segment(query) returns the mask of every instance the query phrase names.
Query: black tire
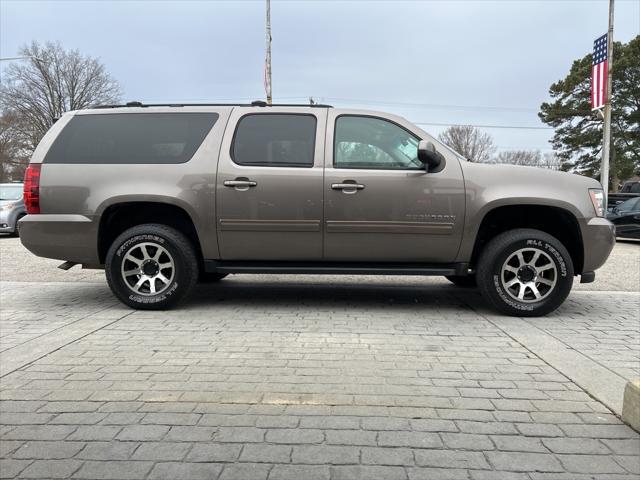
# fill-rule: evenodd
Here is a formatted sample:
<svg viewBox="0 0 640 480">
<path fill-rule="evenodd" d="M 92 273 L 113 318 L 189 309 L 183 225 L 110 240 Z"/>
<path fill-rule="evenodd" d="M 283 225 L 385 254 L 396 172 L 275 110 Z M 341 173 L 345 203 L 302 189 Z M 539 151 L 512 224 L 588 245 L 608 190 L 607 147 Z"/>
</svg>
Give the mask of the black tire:
<svg viewBox="0 0 640 480">
<path fill-rule="evenodd" d="M 492 239 L 483 250 L 479 258 L 476 275 L 480 292 L 487 302 L 494 308 L 502 313 L 513 316 L 529 317 L 545 315 L 559 307 L 567 297 L 572 287 L 574 274 L 573 263 L 567 250 L 561 242 L 554 237 L 542 231 L 531 229 L 516 229 L 501 234 Z M 524 257 L 524 264 L 518 255 L 519 250 Z M 534 262 L 533 257 L 537 251 L 541 252 Z M 526 292 L 520 301 L 521 291 Z M 532 287 L 526 285 L 535 285 L 535 293 Z M 526 262 L 532 262 L 536 265 L 530 265 Z M 515 281 L 514 285 L 506 286 Z M 504 280 L 509 275 L 508 281 Z"/>
<path fill-rule="evenodd" d="M 477 281 L 475 275 L 467 275 L 465 276 L 445 276 L 445 278 L 458 287 L 463 288 L 477 288 Z"/>
<path fill-rule="evenodd" d="M 121 302 L 135 309 L 154 310 L 168 309 L 185 297 L 193 288 L 198 278 L 199 266 L 193 245 L 182 233 L 170 227 L 159 224 L 143 224 L 128 229 L 116 238 L 108 250 L 105 265 L 106 278 L 111 290 Z M 130 260 L 131 256 L 138 258 L 142 250 L 158 255 L 158 251 L 163 251 L 155 264 L 156 274 L 153 269 L 149 275 L 163 274 L 164 280 L 153 279 L 155 295 L 151 289 L 151 276 L 139 286 L 140 293 L 136 292 L 129 282 L 138 284 L 142 279 L 144 264 L 155 261 L 143 255 L 140 266 Z M 125 270 L 132 271 L 138 268 L 141 274 L 133 273 L 125 277 Z M 169 271 L 161 269 L 162 265 L 172 264 L 174 267 L 166 267 Z M 143 289 L 150 290 L 144 294 Z"/>
<path fill-rule="evenodd" d="M 198 281 L 200 283 L 214 283 L 218 282 L 228 276 L 228 274 L 224 273 L 205 272 L 201 272 Z"/>
</svg>

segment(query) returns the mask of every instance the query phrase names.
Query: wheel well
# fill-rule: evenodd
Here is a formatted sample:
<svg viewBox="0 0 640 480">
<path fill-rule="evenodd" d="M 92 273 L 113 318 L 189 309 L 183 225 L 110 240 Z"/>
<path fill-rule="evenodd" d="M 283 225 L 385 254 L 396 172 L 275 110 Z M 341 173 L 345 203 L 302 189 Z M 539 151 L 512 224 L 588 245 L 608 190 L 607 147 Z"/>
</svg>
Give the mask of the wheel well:
<svg viewBox="0 0 640 480">
<path fill-rule="evenodd" d="M 100 263 L 104 264 L 109 247 L 118 236 L 127 229 L 140 224 L 149 223 L 163 224 L 174 228 L 184 234 L 192 243 L 201 263 L 203 258 L 198 235 L 191 217 L 185 210 L 175 205 L 153 202 L 128 202 L 109 206 L 103 213 L 101 217 L 98 234 L 98 251 Z"/>
<path fill-rule="evenodd" d="M 576 274 L 582 272 L 584 258 L 583 245 L 580 229 L 575 216 L 568 211 L 557 207 L 534 205 L 515 205 L 499 207 L 486 214 L 479 228 L 471 259 L 471 265 L 475 266 L 478 258 L 484 246 L 497 235 L 506 231 L 518 228 L 531 228 L 543 231 L 557 238 L 567 249 L 571 257 Z"/>
</svg>

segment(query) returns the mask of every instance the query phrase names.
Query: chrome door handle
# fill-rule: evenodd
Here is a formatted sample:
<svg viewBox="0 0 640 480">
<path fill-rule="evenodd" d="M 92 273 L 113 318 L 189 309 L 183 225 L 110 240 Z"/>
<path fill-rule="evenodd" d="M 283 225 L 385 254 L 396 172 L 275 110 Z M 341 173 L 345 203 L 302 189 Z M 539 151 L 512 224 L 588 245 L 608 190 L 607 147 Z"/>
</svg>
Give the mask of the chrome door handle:
<svg viewBox="0 0 640 480">
<path fill-rule="evenodd" d="M 257 182 L 248 180 L 228 180 L 223 182 L 223 185 L 227 187 L 236 187 L 243 188 L 253 187 L 257 186 Z"/>
<path fill-rule="evenodd" d="M 361 184 L 353 183 L 335 183 L 331 185 L 331 188 L 335 190 L 361 190 L 365 188 L 365 185 Z"/>
</svg>

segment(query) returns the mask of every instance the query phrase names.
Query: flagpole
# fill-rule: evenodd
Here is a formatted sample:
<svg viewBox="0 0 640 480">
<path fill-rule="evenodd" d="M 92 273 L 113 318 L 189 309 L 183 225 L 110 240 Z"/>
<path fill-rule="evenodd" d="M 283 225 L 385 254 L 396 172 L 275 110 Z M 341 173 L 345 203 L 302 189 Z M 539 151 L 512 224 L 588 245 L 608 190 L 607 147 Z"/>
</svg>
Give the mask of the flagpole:
<svg viewBox="0 0 640 480">
<path fill-rule="evenodd" d="M 272 93 L 271 82 L 272 78 L 271 69 L 271 31 L 270 8 L 270 0 L 266 0 L 266 48 L 265 71 L 265 80 L 266 100 L 268 105 L 272 105 Z"/>
<path fill-rule="evenodd" d="M 614 14 L 614 0 L 609 0 L 609 13 L 607 43 L 607 79 L 604 112 L 603 145 L 601 176 L 601 181 L 604 191 L 605 206 L 607 205 L 609 184 L 609 168 L 610 160 L 611 138 L 612 90 L 613 52 L 613 36 Z M 615 190 L 617 186 L 614 184 L 613 189 Z"/>
</svg>

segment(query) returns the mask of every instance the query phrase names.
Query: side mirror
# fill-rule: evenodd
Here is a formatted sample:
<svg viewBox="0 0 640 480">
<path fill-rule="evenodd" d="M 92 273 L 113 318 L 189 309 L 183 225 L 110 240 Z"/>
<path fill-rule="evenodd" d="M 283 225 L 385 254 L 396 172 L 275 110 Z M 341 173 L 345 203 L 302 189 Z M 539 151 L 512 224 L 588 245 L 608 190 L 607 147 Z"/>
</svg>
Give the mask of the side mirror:
<svg viewBox="0 0 640 480">
<path fill-rule="evenodd" d="M 433 143 L 425 140 L 420 140 L 418 147 L 418 158 L 425 166 L 426 172 L 431 171 L 435 169 L 441 165 L 444 161 L 444 156 L 437 151 Z"/>
</svg>

